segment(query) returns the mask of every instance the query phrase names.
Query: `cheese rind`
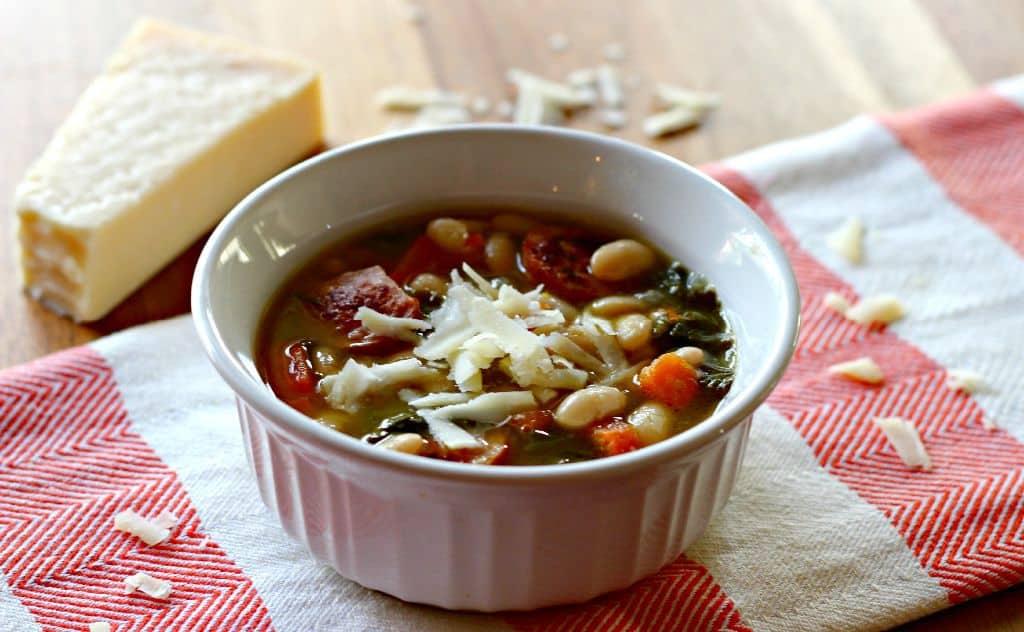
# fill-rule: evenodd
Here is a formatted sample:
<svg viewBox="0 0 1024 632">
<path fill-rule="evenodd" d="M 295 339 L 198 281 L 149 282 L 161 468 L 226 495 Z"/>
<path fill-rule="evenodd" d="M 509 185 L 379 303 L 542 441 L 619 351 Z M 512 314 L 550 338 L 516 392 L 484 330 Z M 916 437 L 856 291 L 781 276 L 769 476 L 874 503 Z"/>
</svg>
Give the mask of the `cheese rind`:
<svg viewBox="0 0 1024 632">
<path fill-rule="evenodd" d="M 16 190 L 14 205 L 18 218 L 22 281 L 29 293 L 52 309 L 82 322 L 99 319 L 212 226 L 238 201 L 266 179 L 315 150 L 322 142 L 319 76 L 308 66 L 282 55 L 258 50 L 227 38 L 215 37 L 152 20 L 141 20 L 103 71 L 82 95 L 69 116 Z"/>
</svg>

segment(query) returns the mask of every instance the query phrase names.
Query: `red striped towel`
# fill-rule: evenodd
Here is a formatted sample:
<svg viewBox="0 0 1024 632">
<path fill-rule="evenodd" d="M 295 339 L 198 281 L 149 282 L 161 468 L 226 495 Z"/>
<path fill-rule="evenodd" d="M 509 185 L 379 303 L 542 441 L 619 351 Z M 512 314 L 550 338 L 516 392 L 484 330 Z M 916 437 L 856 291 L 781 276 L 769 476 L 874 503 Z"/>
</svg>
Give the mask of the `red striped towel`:
<svg viewBox="0 0 1024 632">
<path fill-rule="evenodd" d="M 206 630 L 475 629 L 494 626 L 524 630 L 883 629 L 1024 580 L 1024 353 L 1019 340 L 1024 323 L 1024 77 L 960 100 L 880 120 L 862 117 L 829 132 L 752 152 L 707 169 L 751 205 L 778 235 L 793 261 L 805 303 L 800 345 L 786 378 L 755 419 L 745 464 L 732 499 L 701 540 L 678 561 L 632 588 L 583 605 L 508 616 L 457 614 L 407 604 L 360 588 L 319 565 L 282 533 L 262 506 L 244 460 L 231 395 L 208 367 L 185 318 L 130 331 L 0 373 L 0 630 L 85 630 L 90 621 L 109 620 L 116 630 Z M 849 323 L 821 305 L 828 290 L 851 298 L 890 291 L 909 305 L 909 316 L 888 328 L 868 330 Z M 902 416 L 916 423 L 935 464 L 932 472 L 909 471 L 870 419 L 875 416 Z M 183 520 L 169 543 L 150 549 L 111 528 L 113 514 L 129 506 L 147 515 L 168 508 Z M 826 248 L 824 236 L 853 214 L 867 225 L 865 265 L 851 267 Z M 888 373 L 884 386 L 867 387 L 828 376 L 827 365 L 868 354 Z M 123 578 L 139 570 L 175 583 L 167 601 L 123 593 Z M 973 370 L 985 376 L 990 389 L 973 395 L 952 391 L 944 384 L 948 368 Z"/>
</svg>

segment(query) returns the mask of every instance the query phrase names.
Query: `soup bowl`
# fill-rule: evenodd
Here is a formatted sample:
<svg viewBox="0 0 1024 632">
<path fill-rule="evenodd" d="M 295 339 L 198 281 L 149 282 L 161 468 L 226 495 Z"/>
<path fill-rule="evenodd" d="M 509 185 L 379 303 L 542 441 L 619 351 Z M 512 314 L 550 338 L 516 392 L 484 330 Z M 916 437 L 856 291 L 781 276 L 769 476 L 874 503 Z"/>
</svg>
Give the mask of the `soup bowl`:
<svg viewBox="0 0 1024 632">
<path fill-rule="evenodd" d="M 236 396 L 245 449 L 265 505 L 279 518 L 284 530 L 346 578 L 405 600 L 448 608 L 483 611 L 520 610 L 583 601 L 632 584 L 674 560 L 698 538 L 729 497 L 741 464 L 753 413 L 780 378 L 792 354 L 798 328 L 799 297 L 790 265 L 770 231 L 739 199 L 699 171 L 665 155 L 612 138 L 571 130 L 503 125 L 476 125 L 384 136 L 323 153 L 273 178 L 237 205 L 215 230 L 199 260 L 193 286 L 193 317 L 207 355 Z M 396 224 L 425 208 L 484 207 L 489 204 L 537 209 L 566 221 L 602 226 L 642 238 L 712 280 L 736 338 L 737 373 L 731 390 L 710 418 L 664 441 L 627 454 L 584 462 L 541 466 L 506 467 L 447 462 L 380 449 L 322 425 L 279 401 L 257 372 L 253 350 L 262 313 L 281 283 L 330 244 L 371 228 Z"/>
</svg>

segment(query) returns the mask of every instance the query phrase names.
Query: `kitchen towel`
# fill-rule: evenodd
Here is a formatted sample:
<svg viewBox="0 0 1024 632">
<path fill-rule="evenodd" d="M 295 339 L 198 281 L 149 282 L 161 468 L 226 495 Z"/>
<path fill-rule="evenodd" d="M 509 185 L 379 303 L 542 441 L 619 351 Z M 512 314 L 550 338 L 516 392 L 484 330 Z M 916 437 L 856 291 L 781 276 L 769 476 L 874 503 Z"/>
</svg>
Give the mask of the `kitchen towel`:
<svg viewBox="0 0 1024 632">
<path fill-rule="evenodd" d="M 338 577 L 285 535 L 262 505 L 244 457 L 232 396 L 206 362 L 187 317 L 140 327 L 0 373 L 0 631 L 86 630 L 90 621 L 110 621 L 117 632 L 132 630 L 549 630 L 880 630 L 1016 584 L 1024 579 L 1024 141 L 1024 79 L 1018 77 L 961 99 L 894 116 L 858 118 L 831 131 L 754 151 L 706 168 L 754 209 L 779 237 L 793 262 L 804 302 L 799 346 L 787 376 L 755 417 L 746 458 L 734 495 L 700 541 L 661 572 L 626 590 L 584 604 L 506 616 L 453 613 L 401 602 Z M 822 297 L 833 290 L 849 298 L 891 292 L 907 303 L 908 315 L 887 328 L 862 328 L 823 306 Z M 897 415 L 915 422 L 935 466 L 930 472 L 908 470 L 871 419 Z M 112 516 L 127 507 L 149 516 L 168 509 L 183 521 L 170 541 L 151 548 L 112 528 Z M 854 215 L 866 224 L 865 262 L 852 266 L 827 249 L 826 235 Z M 862 356 L 872 356 L 886 372 L 885 384 L 870 387 L 830 376 L 826 366 Z M 167 601 L 124 592 L 123 579 L 139 570 L 174 582 Z M 988 388 L 971 396 L 946 386 L 948 369 L 970 369 L 984 376 Z"/>
</svg>

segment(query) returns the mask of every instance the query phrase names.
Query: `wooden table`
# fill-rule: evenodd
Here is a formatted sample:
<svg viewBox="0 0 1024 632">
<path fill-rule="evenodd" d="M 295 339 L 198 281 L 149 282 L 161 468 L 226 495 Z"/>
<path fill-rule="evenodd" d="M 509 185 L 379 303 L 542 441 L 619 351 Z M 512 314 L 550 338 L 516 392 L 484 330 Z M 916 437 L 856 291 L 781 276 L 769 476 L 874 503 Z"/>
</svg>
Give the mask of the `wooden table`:
<svg viewBox="0 0 1024 632">
<path fill-rule="evenodd" d="M 387 85 L 439 86 L 486 95 L 493 101 L 507 97 L 504 70 L 517 65 L 553 77 L 601 62 L 603 45 L 618 41 L 625 46 L 624 68 L 645 95 L 656 80 L 720 92 L 724 104 L 704 128 L 657 144 L 658 148 L 694 164 L 715 160 L 765 143 L 826 128 L 858 113 L 899 109 L 966 92 L 983 83 L 1024 71 L 1024 3 L 1019 0 L 795 0 L 791 2 L 658 0 L 627 2 L 620 0 L 422 0 L 423 21 L 408 20 L 408 6 L 399 1 L 355 0 L 51 0 L 28 2 L 0 2 L 0 130 L 0 192 L 7 197 L 31 160 L 35 159 L 76 98 L 138 16 L 149 14 L 197 27 L 234 34 L 252 42 L 295 52 L 324 69 L 330 144 L 340 144 L 385 130 L 392 118 L 373 107 L 372 93 Z M 201 244 L 196 245 L 102 322 L 78 327 L 43 310 L 20 293 L 11 253 L 0 264 L 0 367 L 15 364 L 133 324 L 185 312 L 191 272 Z M 1024 586 L 929 617 L 906 629 L 1024 631 Z M 645 143 L 637 123 L 649 106 L 643 98 L 630 103 L 631 125 L 618 136 Z M 0 218 L 0 243 L 13 244 L 11 212 Z M 548 39 L 555 32 L 567 34 L 570 44 L 565 52 L 553 52 Z M 579 128 L 600 129 L 596 119 L 583 116 L 573 120 Z"/>
</svg>

